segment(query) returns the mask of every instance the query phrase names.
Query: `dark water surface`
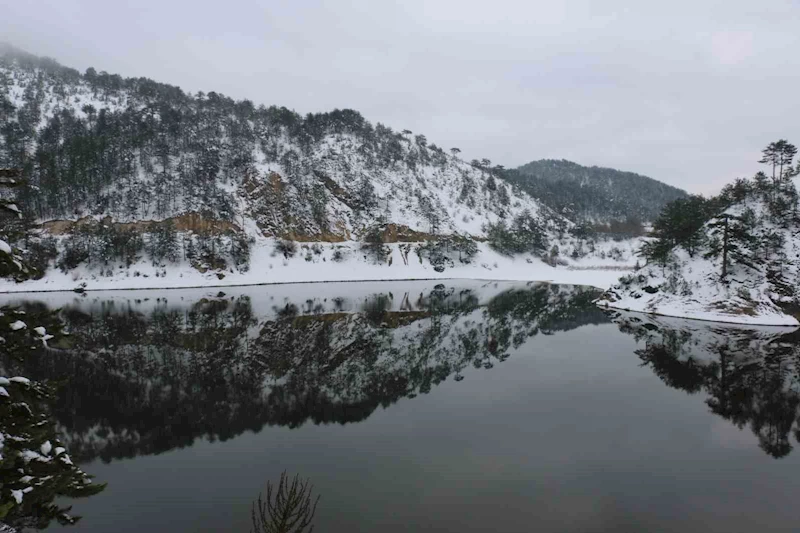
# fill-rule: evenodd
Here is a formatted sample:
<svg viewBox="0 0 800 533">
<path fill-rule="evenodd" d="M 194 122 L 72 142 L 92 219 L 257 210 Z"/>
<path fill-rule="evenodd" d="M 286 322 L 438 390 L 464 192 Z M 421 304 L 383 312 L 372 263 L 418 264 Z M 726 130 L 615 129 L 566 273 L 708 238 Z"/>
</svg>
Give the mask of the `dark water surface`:
<svg viewBox="0 0 800 533">
<path fill-rule="evenodd" d="M 83 519 L 71 529 L 77 532 L 249 532 L 251 501 L 284 470 L 310 478 L 321 497 L 315 522 L 318 532 L 483 531 L 531 532 L 656 531 L 694 532 L 797 531 L 800 494 L 800 454 L 797 449 L 800 390 L 796 364 L 800 347 L 790 329 L 746 328 L 633 315 L 608 315 L 591 305 L 594 292 L 574 287 L 529 284 L 462 282 L 385 283 L 308 285 L 211 290 L 32 295 L 25 308 L 60 308 L 71 343 L 61 351 L 5 362 L 5 371 L 59 384 L 52 409 L 61 440 L 82 469 L 108 485 L 102 493 L 70 502 Z"/>
</svg>

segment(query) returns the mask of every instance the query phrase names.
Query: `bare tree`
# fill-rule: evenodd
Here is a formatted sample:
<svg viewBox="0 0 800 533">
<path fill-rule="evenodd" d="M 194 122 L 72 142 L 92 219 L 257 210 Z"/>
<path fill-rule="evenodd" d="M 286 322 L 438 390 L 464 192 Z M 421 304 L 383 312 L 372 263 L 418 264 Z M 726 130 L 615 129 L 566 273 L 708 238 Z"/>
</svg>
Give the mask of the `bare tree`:
<svg viewBox="0 0 800 533">
<path fill-rule="evenodd" d="M 265 500 L 260 493 L 257 501 L 253 503 L 251 518 L 253 523 L 252 533 L 311 533 L 313 529 L 312 522 L 320 496 L 312 501 L 313 485 L 309 484 L 311 479 L 301 480 L 297 474 L 290 482 L 285 471 L 282 474 L 276 491 L 271 482 L 267 482 L 267 492 Z"/>
</svg>

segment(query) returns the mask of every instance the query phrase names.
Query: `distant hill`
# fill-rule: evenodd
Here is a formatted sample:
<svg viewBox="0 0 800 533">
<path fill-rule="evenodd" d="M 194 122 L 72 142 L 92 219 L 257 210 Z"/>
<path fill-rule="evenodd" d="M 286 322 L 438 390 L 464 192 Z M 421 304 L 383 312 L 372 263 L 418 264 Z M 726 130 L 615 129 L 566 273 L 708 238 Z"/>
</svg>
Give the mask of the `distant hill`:
<svg viewBox="0 0 800 533">
<path fill-rule="evenodd" d="M 583 166 L 567 160 L 552 160 L 544 159 L 526 164 L 505 172 L 506 180 L 518 185 L 532 196 L 571 220 L 607 223 L 611 221 L 633 218 L 643 221 L 653 221 L 668 202 L 688 195 L 685 191 L 639 174 L 608 168 Z"/>
</svg>

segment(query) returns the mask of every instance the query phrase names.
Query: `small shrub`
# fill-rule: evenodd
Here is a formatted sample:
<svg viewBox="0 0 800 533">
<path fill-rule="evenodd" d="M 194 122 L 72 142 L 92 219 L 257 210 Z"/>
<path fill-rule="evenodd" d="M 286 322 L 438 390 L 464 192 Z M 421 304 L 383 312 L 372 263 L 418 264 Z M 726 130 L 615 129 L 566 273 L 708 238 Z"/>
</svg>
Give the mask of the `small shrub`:
<svg viewBox="0 0 800 533">
<path fill-rule="evenodd" d="M 297 245 L 294 241 L 282 239 L 276 243 L 275 248 L 277 252 L 282 254 L 286 259 L 293 257 L 297 252 Z"/>
<path fill-rule="evenodd" d="M 391 249 L 383 243 L 382 233 L 379 227 L 375 226 L 368 231 L 361 246 L 361 249 L 366 252 L 366 255 L 372 258 L 375 262 L 384 263 L 388 258 L 391 252 Z"/>
<path fill-rule="evenodd" d="M 750 301 L 751 299 L 751 294 L 749 289 L 745 287 L 739 287 L 736 292 L 737 292 L 737 296 L 741 298 L 746 301 Z"/>
</svg>

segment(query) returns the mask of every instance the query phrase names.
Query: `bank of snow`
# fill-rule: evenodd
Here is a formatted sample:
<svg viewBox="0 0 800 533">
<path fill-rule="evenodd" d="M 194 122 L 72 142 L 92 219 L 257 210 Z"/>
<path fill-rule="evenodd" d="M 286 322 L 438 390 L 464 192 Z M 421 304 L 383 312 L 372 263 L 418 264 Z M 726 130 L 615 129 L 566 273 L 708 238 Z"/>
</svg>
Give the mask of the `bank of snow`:
<svg viewBox="0 0 800 533">
<path fill-rule="evenodd" d="M 774 288 L 764 279 L 754 276 L 732 277 L 729 283 L 719 283 L 719 265 L 701 257 L 690 258 L 684 250 L 675 250 L 673 254 L 678 263 L 670 269 L 663 269 L 657 266 L 648 266 L 621 278 L 597 301 L 600 305 L 611 308 L 674 317 L 737 324 L 780 326 L 796 326 L 800 324 L 797 319 L 785 313 L 775 302 L 781 298 L 774 293 Z"/>
<path fill-rule="evenodd" d="M 663 266 L 650 264 L 622 278 L 597 301 L 600 305 L 612 308 L 668 316 L 729 323 L 777 326 L 800 326 L 800 322 L 785 310 L 800 307 L 800 294 L 795 290 L 800 280 L 797 262 L 800 257 L 800 240 L 797 236 L 800 222 L 791 206 L 797 197 L 792 184 L 787 182 L 761 196 L 760 191 L 749 192 L 745 199 L 732 205 L 701 228 L 701 244 L 692 256 L 682 247 L 673 248 Z M 753 239 L 738 247 L 739 259 L 730 258 L 726 278 L 721 277 L 722 255 L 711 253 L 710 243 L 721 238 L 713 233 L 714 223 L 726 215 L 732 220 L 749 220 L 747 231 Z M 770 203 L 785 197 L 785 212 L 780 212 Z"/>
<path fill-rule="evenodd" d="M 60 291 L 77 289 L 98 290 L 225 286 L 311 282 L 446 279 L 463 279 L 517 281 L 541 281 L 564 284 L 585 285 L 606 289 L 619 277 L 619 271 L 607 269 L 606 264 L 595 270 L 587 268 L 553 267 L 534 257 L 507 257 L 496 252 L 483 242 L 478 244 L 479 253 L 467 265 L 457 261 L 439 273 L 426 259 L 419 260 L 411 244 L 398 243 L 387 245 L 391 252 L 386 262 L 378 264 L 361 249 L 361 244 L 356 242 L 299 244 L 297 253 L 290 258 L 276 251 L 274 239 L 258 239 L 252 248 L 249 270 L 243 272 L 234 269 L 200 272 L 184 261 L 168 266 L 154 266 L 150 261 L 142 260 L 129 267 L 121 264 L 100 268 L 88 268 L 84 265 L 65 273 L 56 268 L 50 268 L 42 279 L 15 283 L 9 280 L 0 280 L 0 292 Z"/>
<path fill-rule="evenodd" d="M 602 306 L 622 310 L 672 317 L 735 324 L 744 324 L 766 326 L 795 326 L 800 325 L 797 319 L 785 313 L 769 299 L 757 293 L 747 299 L 726 287 L 721 292 L 718 286 L 693 280 L 694 283 L 700 283 L 690 297 L 658 291 L 653 294 L 647 293 L 645 289 L 652 290 L 665 281 L 657 276 L 647 278 L 649 282 L 641 280 L 639 273 L 624 277 L 597 301 Z M 639 287 L 631 288 L 635 282 L 639 282 Z"/>
</svg>

